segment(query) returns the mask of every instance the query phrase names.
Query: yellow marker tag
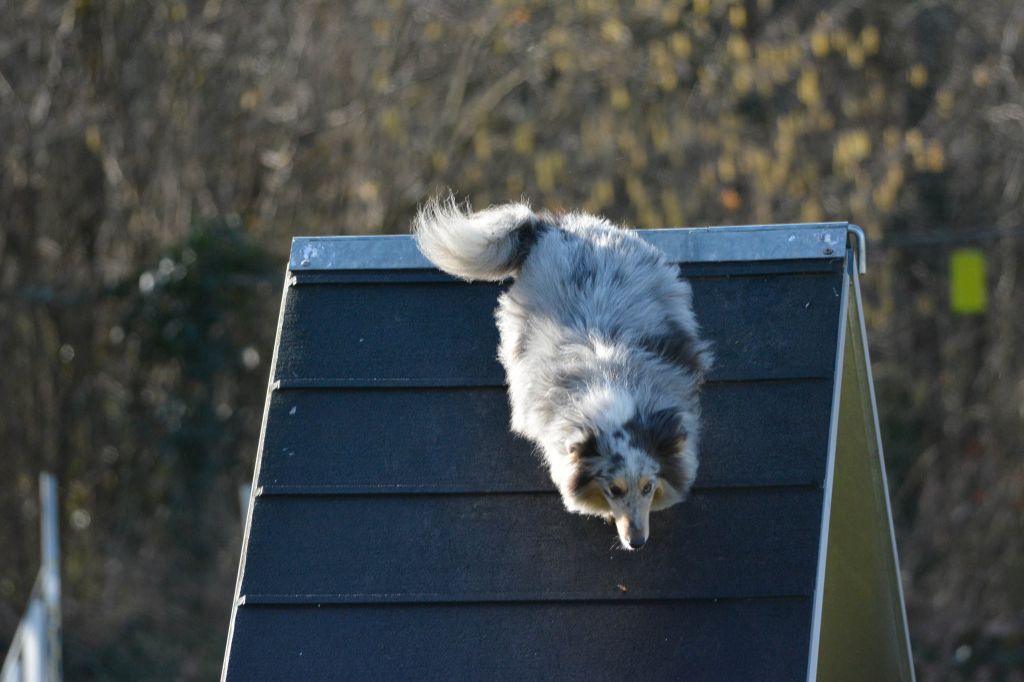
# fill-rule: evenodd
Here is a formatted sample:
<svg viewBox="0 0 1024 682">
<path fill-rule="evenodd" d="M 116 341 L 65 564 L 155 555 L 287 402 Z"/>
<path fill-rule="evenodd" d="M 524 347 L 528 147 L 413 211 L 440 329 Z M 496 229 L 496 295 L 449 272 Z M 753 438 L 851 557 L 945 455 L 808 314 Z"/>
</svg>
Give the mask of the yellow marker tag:
<svg viewBox="0 0 1024 682">
<path fill-rule="evenodd" d="M 950 304 L 952 312 L 964 315 L 982 314 L 987 310 L 987 266 L 984 252 L 979 249 L 964 248 L 953 251 L 950 257 Z"/>
</svg>

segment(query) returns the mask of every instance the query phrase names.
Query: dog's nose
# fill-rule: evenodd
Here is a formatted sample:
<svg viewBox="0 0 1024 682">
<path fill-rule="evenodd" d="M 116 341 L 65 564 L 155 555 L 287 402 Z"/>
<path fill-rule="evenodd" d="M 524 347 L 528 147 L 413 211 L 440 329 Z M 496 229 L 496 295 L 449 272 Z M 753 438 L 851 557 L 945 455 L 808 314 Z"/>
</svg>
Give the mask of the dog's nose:
<svg viewBox="0 0 1024 682">
<path fill-rule="evenodd" d="M 638 549 L 644 546 L 646 542 L 646 539 L 641 537 L 637 537 L 635 538 L 631 538 L 628 542 L 631 548 Z"/>
</svg>

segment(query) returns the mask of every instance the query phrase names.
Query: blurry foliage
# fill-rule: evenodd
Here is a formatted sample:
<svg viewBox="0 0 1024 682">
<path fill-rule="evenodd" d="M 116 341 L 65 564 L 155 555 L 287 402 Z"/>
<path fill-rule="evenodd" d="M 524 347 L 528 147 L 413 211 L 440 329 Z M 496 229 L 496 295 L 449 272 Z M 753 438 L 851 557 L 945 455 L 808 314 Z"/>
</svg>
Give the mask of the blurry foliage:
<svg viewBox="0 0 1024 682">
<path fill-rule="evenodd" d="M 220 662 L 239 547 L 235 485 L 249 477 L 259 427 L 280 277 L 265 263 L 282 263 L 291 233 L 403 232 L 418 201 L 447 185 L 479 205 L 528 195 L 537 207 L 589 209 L 637 226 L 848 220 L 864 226 L 872 240 L 865 291 L 914 646 L 922 679 L 1019 679 L 1024 625 L 1024 423 L 1018 271 L 1023 250 L 1012 233 L 988 243 L 989 312 L 973 319 L 953 316 L 947 305 L 947 250 L 908 238 L 942 229 L 1013 228 L 1024 224 L 1024 93 L 1022 89 L 1024 6 L 1014 0 L 917 2 L 773 0 L 379 1 L 277 3 L 234 0 L 32 0 L 0 11 L 0 350 L 7 409 L 0 413 L 0 515 L 0 548 L 0 637 L 12 633 L 36 570 L 34 472 L 47 467 L 60 475 L 63 504 L 68 678 L 208 679 Z"/>
<path fill-rule="evenodd" d="M 259 425 L 274 325 L 259 323 L 273 318 L 280 278 L 263 249 L 239 228 L 210 222 L 189 230 L 183 239 L 153 259 L 153 266 L 91 293 L 32 292 L 46 302 L 14 303 L 7 310 L 23 334 L 15 366 L 38 352 L 45 328 L 34 323 L 39 307 L 54 308 L 56 319 L 78 318 L 84 332 L 61 334 L 51 420 L 38 426 L 60 432 L 49 458 L 43 442 L 21 444 L 37 449 L 14 461 L 18 493 L 24 513 L 3 510 L 23 519 L 24 549 L 29 550 L 35 543 L 30 473 L 41 467 L 56 471 L 61 481 L 66 520 L 63 539 L 65 591 L 66 672 L 70 678 L 159 679 L 166 676 L 208 678 L 216 675 L 224 643 L 201 624 L 226 627 L 225 591 L 232 584 L 240 541 L 237 484 L 250 476 L 254 441 Z M 35 564 L 34 554 L 19 551 L 20 571 L 4 573 L 5 589 L 19 596 L 6 606 L 11 619 Z M 21 419 L 41 421 L 40 416 L 14 413 Z M 15 403 L 15 410 L 33 408 Z"/>
<path fill-rule="evenodd" d="M 255 372 L 269 350 L 273 324 L 256 331 L 257 320 L 272 317 L 271 299 L 280 279 L 264 251 L 239 229 L 215 224 L 192 229 L 182 244 L 167 250 L 155 268 L 141 272 L 131 295 L 123 324 L 133 362 L 146 371 L 136 375 L 133 394 L 141 398 L 142 412 L 148 415 L 143 428 L 158 444 L 156 478 L 166 480 L 165 497 L 172 518 L 180 514 L 179 542 L 193 544 L 199 553 L 212 551 L 219 534 L 195 533 L 196 518 L 201 519 L 209 488 L 227 473 L 229 482 L 243 480 L 248 474 L 239 458 L 239 443 L 260 413 L 257 406 L 246 407 L 250 397 L 261 397 L 266 384 L 263 372 Z"/>
</svg>

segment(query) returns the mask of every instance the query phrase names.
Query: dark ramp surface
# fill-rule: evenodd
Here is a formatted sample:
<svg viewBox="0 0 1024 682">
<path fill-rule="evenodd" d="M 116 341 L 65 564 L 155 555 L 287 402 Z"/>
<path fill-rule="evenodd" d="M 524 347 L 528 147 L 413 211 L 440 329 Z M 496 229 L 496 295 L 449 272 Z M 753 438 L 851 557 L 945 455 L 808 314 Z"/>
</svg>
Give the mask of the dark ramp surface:
<svg viewBox="0 0 1024 682">
<path fill-rule="evenodd" d="M 805 598 L 724 601 L 540 603 L 358 605 L 342 608 L 307 606 L 288 607 L 248 606 L 239 609 L 229 679 L 250 680 L 710 680 L 720 681 L 797 680 L 805 677 L 811 603 Z"/>
<path fill-rule="evenodd" d="M 500 286 L 461 283 L 426 269 L 296 271 L 285 294 L 273 379 L 225 669 L 229 680 L 336 679 L 592 679 L 789 680 L 806 678 L 843 281 L 842 258 L 680 265 L 693 284 L 696 311 L 718 359 L 702 398 L 705 427 L 700 474 L 691 501 L 653 516 L 649 547 L 631 554 L 617 549 L 613 526 L 565 512 L 531 445 L 509 434 L 503 371 L 495 359 L 497 336 L 492 316 Z"/>
</svg>

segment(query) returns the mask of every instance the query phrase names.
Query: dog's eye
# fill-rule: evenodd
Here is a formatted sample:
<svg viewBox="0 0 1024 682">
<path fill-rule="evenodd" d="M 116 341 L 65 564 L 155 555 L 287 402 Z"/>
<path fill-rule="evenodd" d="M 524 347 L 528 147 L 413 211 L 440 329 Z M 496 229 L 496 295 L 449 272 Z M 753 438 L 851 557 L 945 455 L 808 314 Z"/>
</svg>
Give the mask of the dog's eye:
<svg viewBox="0 0 1024 682">
<path fill-rule="evenodd" d="M 643 488 L 642 490 L 642 494 L 646 496 L 650 494 L 653 490 L 653 486 L 652 482 L 648 482 Z"/>
<path fill-rule="evenodd" d="M 617 498 L 623 496 L 624 492 L 620 487 L 613 485 L 609 487 L 609 492 L 612 497 Z"/>
</svg>

